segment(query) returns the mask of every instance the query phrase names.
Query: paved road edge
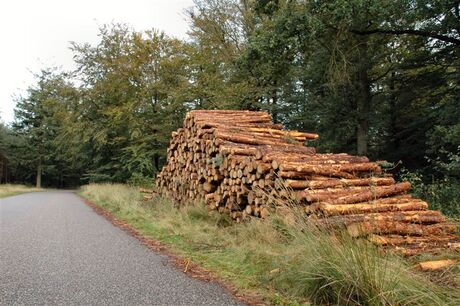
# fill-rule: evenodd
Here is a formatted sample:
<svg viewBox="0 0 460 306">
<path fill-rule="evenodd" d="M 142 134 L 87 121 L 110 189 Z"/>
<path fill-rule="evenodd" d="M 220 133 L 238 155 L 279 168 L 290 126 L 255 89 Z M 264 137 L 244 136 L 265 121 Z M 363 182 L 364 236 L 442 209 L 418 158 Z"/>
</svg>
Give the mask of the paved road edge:
<svg viewBox="0 0 460 306">
<path fill-rule="evenodd" d="M 266 304 L 261 297 L 255 294 L 240 294 L 234 285 L 229 282 L 224 280 L 217 276 L 212 272 L 194 263 L 189 259 L 180 256 L 171 251 L 170 247 L 162 242 L 145 236 L 137 229 L 133 226 L 118 219 L 110 212 L 100 207 L 86 198 L 75 192 L 76 195 L 87 205 L 92 208 L 94 212 L 103 217 L 114 225 L 140 241 L 140 243 L 148 248 L 152 251 L 168 256 L 172 265 L 183 273 L 184 273 L 193 278 L 208 282 L 212 282 L 216 283 L 230 294 L 236 299 L 248 305 L 266 305 Z"/>
</svg>

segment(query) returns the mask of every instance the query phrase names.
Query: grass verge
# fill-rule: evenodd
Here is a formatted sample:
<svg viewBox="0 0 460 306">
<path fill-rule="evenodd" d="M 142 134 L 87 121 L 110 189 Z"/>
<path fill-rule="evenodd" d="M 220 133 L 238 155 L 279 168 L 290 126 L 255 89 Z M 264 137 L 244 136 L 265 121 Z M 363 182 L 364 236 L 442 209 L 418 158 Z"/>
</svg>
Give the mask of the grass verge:
<svg viewBox="0 0 460 306">
<path fill-rule="evenodd" d="M 428 277 L 417 272 L 406 260 L 391 254 L 384 254 L 368 243 L 354 240 L 345 235 L 332 236 L 313 227 L 304 218 L 296 218 L 297 214 L 291 211 L 281 215 L 275 215 L 266 220 L 256 219 L 238 224 L 232 222 L 227 216 L 215 213 L 209 213 L 206 207 L 199 203 L 178 208 L 167 198 L 159 196 L 147 202 L 141 202 L 141 196 L 136 189 L 123 185 L 87 185 L 81 189 L 80 194 L 103 209 L 110 212 L 117 218 L 131 225 L 148 238 L 155 239 L 167 244 L 173 252 L 192 261 L 213 272 L 221 278 L 231 283 L 241 292 L 255 292 L 263 297 L 268 304 L 298 305 L 302 304 L 325 305 L 329 304 L 346 305 L 458 305 L 460 300 L 459 290 L 433 283 Z"/>
<path fill-rule="evenodd" d="M 30 192 L 43 191 L 43 189 L 22 185 L 8 184 L 0 184 L 0 198 L 3 198 L 11 196 L 18 194 Z"/>
</svg>

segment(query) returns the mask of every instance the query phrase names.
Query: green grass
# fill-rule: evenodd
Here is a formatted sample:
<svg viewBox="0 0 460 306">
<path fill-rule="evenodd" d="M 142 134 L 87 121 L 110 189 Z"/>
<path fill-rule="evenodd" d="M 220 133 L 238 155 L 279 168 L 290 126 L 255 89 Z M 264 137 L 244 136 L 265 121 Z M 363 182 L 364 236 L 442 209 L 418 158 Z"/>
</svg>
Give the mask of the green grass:
<svg viewBox="0 0 460 306">
<path fill-rule="evenodd" d="M 330 304 L 343 305 L 460 305 L 460 294 L 458 290 L 437 284 L 429 280 L 428 276 L 420 274 L 412 268 L 412 264 L 397 256 L 383 253 L 367 242 L 354 240 L 345 234 L 332 236 L 312 226 L 303 218 L 299 218 L 293 208 L 279 216 L 275 214 L 266 220 L 255 219 L 239 224 L 232 222 L 227 216 L 209 212 L 201 203 L 192 204 L 178 208 L 168 198 L 159 196 L 148 202 L 141 202 L 141 196 L 136 189 L 123 185 L 91 185 L 82 187 L 80 194 L 102 208 L 111 212 L 118 218 L 134 226 L 146 236 L 163 242 L 169 245 L 172 251 L 214 272 L 222 278 L 233 284 L 242 292 L 256 292 L 271 304 L 296 305 L 303 304 L 324 305 Z"/>
<path fill-rule="evenodd" d="M 40 189 L 33 187 L 23 185 L 7 184 L 0 184 L 0 198 L 3 198 L 23 193 L 41 191 L 44 189 Z"/>
</svg>

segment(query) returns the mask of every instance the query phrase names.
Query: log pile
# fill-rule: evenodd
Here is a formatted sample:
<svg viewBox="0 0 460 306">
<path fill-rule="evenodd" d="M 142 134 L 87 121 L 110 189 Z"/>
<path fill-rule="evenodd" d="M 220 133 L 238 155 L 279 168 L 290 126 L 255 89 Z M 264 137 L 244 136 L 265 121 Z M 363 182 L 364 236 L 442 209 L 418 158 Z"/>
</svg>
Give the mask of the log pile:
<svg viewBox="0 0 460 306">
<path fill-rule="evenodd" d="M 407 182 L 397 183 L 392 177 L 382 173 L 380 166 L 366 157 L 346 154 L 320 154 L 312 147 L 305 146 L 306 142 L 318 138 L 317 134 L 283 130 L 281 125 L 273 123 L 270 114 L 263 112 L 220 110 L 194 110 L 186 115 L 183 127 L 174 132 L 167 153 L 167 163 L 156 180 L 159 188 L 168 192 L 177 202 L 182 203 L 203 198 L 210 209 L 229 214 L 237 221 L 253 216 L 265 218 L 269 215 L 271 208 L 289 201 L 302 206 L 307 216 L 321 225 L 346 228 L 353 237 L 366 236 L 377 244 L 395 248 L 410 256 L 429 251 L 436 252 L 447 248 L 460 249 L 460 241 L 455 224 L 450 224 L 440 212 L 429 210 L 427 203 L 408 194 L 411 185 Z"/>
</svg>

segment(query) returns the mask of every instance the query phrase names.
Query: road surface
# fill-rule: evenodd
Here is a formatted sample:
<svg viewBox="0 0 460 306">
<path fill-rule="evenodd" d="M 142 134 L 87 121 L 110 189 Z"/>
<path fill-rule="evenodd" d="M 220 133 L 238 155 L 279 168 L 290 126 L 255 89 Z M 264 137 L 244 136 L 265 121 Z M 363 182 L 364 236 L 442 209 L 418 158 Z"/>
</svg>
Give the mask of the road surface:
<svg viewBox="0 0 460 306">
<path fill-rule="evenodd" d="M 218 285 L 190 278 L 170 265 L 167 257 L 156 253 L 143 246 L 140 242 L 98 215 L 77 196 L 71 192 L 43 192 L 26 194 L 0 199 L 0 305 L 24 304 L 29 305 L 45 304 L 116 305 L 239 305 L 237 301 Z"/>
</svg>

